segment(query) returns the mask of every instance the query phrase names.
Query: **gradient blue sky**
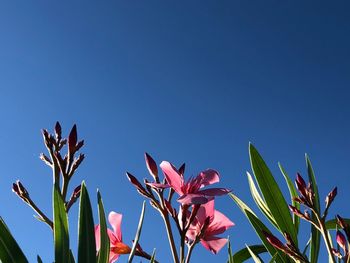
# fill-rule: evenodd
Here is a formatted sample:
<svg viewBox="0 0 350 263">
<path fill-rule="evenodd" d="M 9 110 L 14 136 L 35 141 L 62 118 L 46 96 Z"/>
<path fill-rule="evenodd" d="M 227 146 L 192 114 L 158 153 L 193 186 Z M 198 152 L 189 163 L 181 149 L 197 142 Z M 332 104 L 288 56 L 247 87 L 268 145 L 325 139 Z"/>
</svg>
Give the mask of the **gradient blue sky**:
<svg viewBox="0 0 350 263">
<path fill-rule="evenodd" d="M 138 195 L 125 177 L 126 169 L 142 179 L 147 176 L 143 155 L 146 150 L 158 161 L 168 160 L 177 165 L 187 162 L 187 177 L 209 167 L 221 172 L 221 186 L 226 186 L 253 207 L 245 172 L 250 169 L 248 154 L 248 141 L 253 142 L 265 158 L 280 183 L 285 184 L 277 166 L 279 160 L 292 176 L 298 171 L 305 174 L 304 153 L 310 154 L 317 175 L 321 193 L 324 197 L 333 186 L 338 185 L 339 196 L 330 214 L 341 208 L 344 216 L 349 216 L 349 190 L 350 106 L 350 22 L 348 1 L 176 1 L 5 1 L 0 4 L 0 158 L 1 162 L 0 183 L 0 212 L 30 260 L 34 262 L 36 254 L 40 254 L 45 262 L 53 261 L 52 237 L 49 228 L 34 219 L 32 211 L 11 192 L 11 183 L 20 178 L 42 209 L 51 214 L 51 175 L 49 169 L 38 159 L 39 153 L 45 151 L 40 132 L 41 128 L 52 128 L 56 120 L 60 121 L 66 135 L 75 122 L 78 126 L 79 135 L 86 140 L 86 159 L 73 181 L 74 186 L 85 179 L 96 208 L 95 189 L 101 190 L 107 212 L 113 210 L 123 214 L 123 238 L 130 243 L 135 233 L 143 198 Z M 146 219 L 141 239 L 142 246 L 150 252 L 156 246 L 158 258 L 163 262 L 170 262 L 170 255 L 161 219 L 151 207 L 147 206 Z M 217 207 L 237 224 L 226 234 L 231 236 L 234 251 L 258 241 L 246 220 L 228 196 L 217 199 Z M 215 257 L 198 245 L 193 255 L 193 262 L 224 262 L 227 257 L 226 248 Z M 76 206 L 71 213 L 72 246 L 76 247 Z"/>
</svg>

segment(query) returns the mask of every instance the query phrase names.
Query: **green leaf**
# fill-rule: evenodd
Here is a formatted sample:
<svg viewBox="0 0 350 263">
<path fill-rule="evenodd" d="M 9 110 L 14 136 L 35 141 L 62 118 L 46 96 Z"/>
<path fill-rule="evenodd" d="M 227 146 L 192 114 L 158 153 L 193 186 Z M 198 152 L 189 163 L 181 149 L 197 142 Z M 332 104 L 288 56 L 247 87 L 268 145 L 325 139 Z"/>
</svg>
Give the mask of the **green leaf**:
<svg viewBox="0 0 350 263">
<path fill-rule="evenodd" d="M 75 263 L 75 260 L 71 249 L 70 252 L 70 257 L 69 258 L 70 262 L 68 263 Z"/>
<path fill-rule="evenodd" d="M 138 226 L 134 241 L 130 254 L 128 259 L 128 263 L 131 263 L 133 259 L 134 255 L 136 251 L 137 246 L 141 233 L 144 218 L 145 210 L 145 200 L 143 203 L 141 212 Z"/>
<path fill-rule="evenodd" d="M 277 252 L 271 259 L 269 262 L 272 263 L 274 263 L 278 255 Z"/>
<path fill-rule="evenodd" d="M 285 179 L 286 183 L 287 183 L 291 199 L 292 205 L 298 209 L 300 210 L 300 204 L 294 200 L 294 197 L 298 197 L 298 193 L 293 183 L 293 182 L 288 175 L 280 163 L 278 163 L 280 170 Z M 298 233 L 300 221 L 300 219 L 297 215 L 293 214 L 293 221 L 296 231 L 296 233 Z"/>
<path fill-rule="evenodd" d="M 260 195 L 259 192 L 256 187 L 253 179 L 251 175 L 247 172 L 248 181 L 251 193 L 254 200 L 257 205 L 262 212 L 277 229 L 279 229 L 277 224 L 265 202 Z"/>
<path fill-rule="evenodd" d="M 54 235 L 55 257 L 55 263 L 65 263 L 69 257 L 69 240 L 68 219 L 64 202 L 61 195 L 59 188 L 55 185 L 53 187 L 53 201 Z"/>
<path fill-rule="evenodd" d="M 296 246 L 298 243 L 296 230 L 293 223 L 286 200 L 284 198 L 282 193 L 270 171 L 263 159 L 254 146 L 251 144 L 249 145 L 250 159 L 252 168 L 256 180 L 262 193 L 266 203 L 279 228 L 281 233 L 288 232 Z"/>
<path fill-rule="evenodd" d="M 6 224 L 2 218 L 0 216 L 0 261 L 8 263 L 28 263 L 28 261 L 14 238 L 10 232 Z"/>
<path fill-rule="evenodd" d="M 228 237 L 227 249 L 228 247 L 228 263 L 234 263 L 233 259 L 232 256 L 233 258 L 232 252 L 230 239 Z"/>
<path fill-rule="evenodd" d="M 262 262 L 258 256 L 249 248 L 250 247 L 246 245 L 246 247 L 248 251 L 255 263 L 262 263 Z"/>
<path fill-rule="evenodd" d="M 229 262 L 232 263 L 243 262 L 248 259 L 251 258 L 251 255 L 246 247 L 237 252 L 232 256 L 231 257 L 232 261 Z M 253 246 L 249 246 L 250 250 L 254 252 L 255 254 L 259 254 L 267 252 L 267 251 L 264 245 L 251 245 Z"/>
<path fill-rule="evenodd" d="M 81 190 L 79 210 L 79 214 L 78 237 L 78 263 L 96 263 L 96 248 L 94 228 L 94 224 L 92 210 L 89 195 L 85 185 L 84 180 L 82 183 Z"/>
<path fill-rule="evenodd" d="M 279 258 L 278 256 L 277 262 L 285 263 L 283 259 L 284 257 L 282 253 L 282 252 L 276 250 L 267 240 L 263 232 L 264 231 L 268 233 L 272 233 L 271 232 L 261 221 L 246 204 L 242 201 L 236 196 L 234 194 L 230 193 L 229 195 L 235 202 L 241 210 L 246 216 L 256 232 L 258 236 L 271 256 L 272 256 L 277 253 L 279 253 Z"/>
<path fill-rule="evenodd" d="M 37 263 L 43 263 L 43 262 L 39 255 L 37 255 Z"/>
<path fill-rule="evenodd" d="M 97 194 L 98 204 L 98 208 L 100 227 L 100 248 L 98 258 L 98 263 L 107 263 L 109 262 L 109 258 L 110 242 L 107 232 L 106 218 L 105 215 L 104 208 L 100 192 L 98 190 Z"/>
<path fill-rule="evenodd" d="M 316 182 L 315 176 L 310 159 L 306 154 L 305 156 L 307 169 L 309 181 L 310 181 L 312 189 L 314 193 L 314 203 L 315 209 L 317 213 L 320 213 L 320 201 L 319 197 L 318 188 Z M 312 224 L 311 226 L 311 234 L 310 255 L 310 263 L 317 263 L 320 247 L 320 233 Z M 315 214 L 311 211 L 311 216 L 312 220 L 316 220 L 316 218 Z"/>
<path fill-rule="evenodd" d="M 155 263 L 155 259 L 156 251 L 154 248 L 150 261 L 150 263 Z"/>
<path fill-rule="evenodd" d="M 337 226 L 337 220 L 335 219 L 331 219 L 333 220 L 328 220 L 325 224 L 327 230 L 336 230 Z M 350 224 L 350 219 L 346 218 L 344 218 L 344 220 L 349 226 Z"/>
</svg>

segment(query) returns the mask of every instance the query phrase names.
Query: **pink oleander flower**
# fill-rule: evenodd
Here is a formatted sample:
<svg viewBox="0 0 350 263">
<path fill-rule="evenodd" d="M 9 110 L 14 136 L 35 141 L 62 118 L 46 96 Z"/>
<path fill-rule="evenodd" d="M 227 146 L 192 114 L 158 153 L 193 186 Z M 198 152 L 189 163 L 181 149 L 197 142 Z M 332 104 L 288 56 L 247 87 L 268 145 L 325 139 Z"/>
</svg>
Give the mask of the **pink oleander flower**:
<svg viewBox="0 0 350 263">
<path fill-rule="evenodd" d="M 107 232 L 110 240 L 110 246 L 109 263 L 113 263 L 114 262 L 119 258 L 120 254 L 128 254 L 131 252 L 131 248 L 122 242 L 122 236 L 121 227 L 122 215 L 112 211 L 112 212 L 109 213 L 108 220 L 111 225 L 113 229 L 113 231 L 107 228 Z M 101 246 L 100 241 L 100 225 L 96 225 L 95 228 L 96 250 L 99 251 Z"/>
<path fill-rule="evenodd" d="M 182 174 L 170 163 L 164 160 L 160 165 L 166 179 L 167 184 L 148 183 L 150 185 L 159 188 L 165 188 L 170 187 L 176 192 L 180 195 L 178 202 L 184 205 L 197 204 L 203 204 L 209 201 L 214 199 L 214 196 L 224 195 L 230 192 L 228 189 L 222 188 L 214 188 L 201 190 L 204 186 L 210 185 L 214 183 L 219 182 L 219 175 L 217 171 L 210 169 L 200 172 L 197 176 L 192 178 L 185 182 Z"/>
<path fill-rule="evenodd" d="M 208 250 L 215 254 L 227 243 L 228 239 L 226 238 L 217 237 L 216 235 L 221 234 L 234 225 L 235 224 L 223 214 L 220 212 L 214 209 L 214 199 L 200 206 L 194 221 L 192 222 L 186 235 L 190 243 L 195 241 L 199 239 L 201 244 Z"/>
</svg>

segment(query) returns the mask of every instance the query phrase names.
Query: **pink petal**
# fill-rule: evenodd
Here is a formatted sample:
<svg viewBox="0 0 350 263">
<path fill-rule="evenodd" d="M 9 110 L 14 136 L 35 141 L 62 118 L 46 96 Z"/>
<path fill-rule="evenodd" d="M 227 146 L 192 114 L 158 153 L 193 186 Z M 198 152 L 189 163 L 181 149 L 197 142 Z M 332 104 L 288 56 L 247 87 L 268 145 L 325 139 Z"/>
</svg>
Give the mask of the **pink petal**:
<svg viewBox="0 0 350 263">
<path fill-rule="evenodd" d="M 109 237 L 110 243 L 112 245 L 118 243 L 116 242 L 120 242 L 117 238 L 113 231 L 109 229 L 107 229 L 107 233 Z"/>
<path fill-rule="evenodd" d="M 204 195 L 198 194 L 184 194 L 186 195 L 182 195 L 179 199 L 178 197 L 177 201 L 184 205 L 199 204 L 204 204 L 213 199 L 213 197 L 205 197 Z"/>
<path fill-rule="evenodd" d="M 109 263 L 114 263 L 118 259 L 120 255 L 116 253 L 111 250 L 110 249 L 109 258 Z"/>
<path fill-rule="evenodd" d="M 119 214 L 113 211 L 111 213 L 110 211 L 108 218 L 109 222 L 111 225 L 114 231 L 114 233 L 116 237 L 116 238 L 120 243 L 122 240 L 121 224 L 122 218 L 122 214 Z"/>
<path fill-rule="evenodd" d="M 225 188 L 211 188 L 209 189 L 201 190 L 196 193 L 208 196 L 217 196 L 224 195 L 230 193 L 230 190 L 229 190 Z"/>
<path fill-rule="evenodd" d="M 169 185 L 179 194 L 182 195 L 184 194 L 181 188 L 183 184 L 183 180 L 180 174 L 176 168 L 170 163 L 166 161 L 163 161 L 160 165 L 161 168 Z"/>
<path fill-rule="evenodd" d="M 208 217 L 212 218 L 214 215 L 214 200 L 212 200 L 202 205 L 201 206 L 198 211 L 196 217 L 199 223 L 202 224 L 204 223 L 207 217 Z"/>
<path fill-rule="evenodd" d="M 201 185 L 202 187 L 208 185 L 210 185 L 214 183 L 219 182 L 219 176 L 218 172 L 212 169 L 208 169 L 206 170 L 201 172 L 199 175 L 201 178 Z"/>
<path fill-rule="evenodd" d="M 206 238 L 202 240 L 201 239 L 201 244 L 207 249 L 211 251 L 212 253 L 217 254 L 221 249 L 227 243 L 227 239 L 225 238 L 221 238 L 213 236 L 211 236 Z"/>
<path fill-rule="evenodd" d="M 100 225 L 96 225 L 95 228 L 95 236 L 96 246 L 96 250 L 99 251 L 100 249 Z"/>
<path fill-rule="evenodd" d="M 212 221 L 208 227 L 206 233 L 206 235 L 210 235 L 211 236 L 223 233 L 224 232 L 229 228 L 235 225 L 234 224 L 234 223 L 222 213 L 216 210 L 214 212 L 214 216 Z"/>
</svg>

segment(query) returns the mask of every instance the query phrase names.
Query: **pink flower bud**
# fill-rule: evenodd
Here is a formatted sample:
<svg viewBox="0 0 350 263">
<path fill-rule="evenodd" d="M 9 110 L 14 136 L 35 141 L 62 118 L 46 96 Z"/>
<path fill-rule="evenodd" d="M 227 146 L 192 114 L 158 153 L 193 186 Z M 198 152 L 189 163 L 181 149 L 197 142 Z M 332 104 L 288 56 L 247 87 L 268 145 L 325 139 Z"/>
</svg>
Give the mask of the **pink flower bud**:
<svg viewBox="0 0 350 263">
<path fill-rule="evenodd" d="M 339 246 L 345 251 L 346 251 L 346 242 L 347 244 L 345 236 L 338 230 L 336 234 L 336 240 Z"/>
<path fill-rule="evenodd" d="M 77 129 L 75 123 L 68 137 L 68 151 L 70 155 L 73 155 L 75 151 L 77 142 Z"/>
</svg>

